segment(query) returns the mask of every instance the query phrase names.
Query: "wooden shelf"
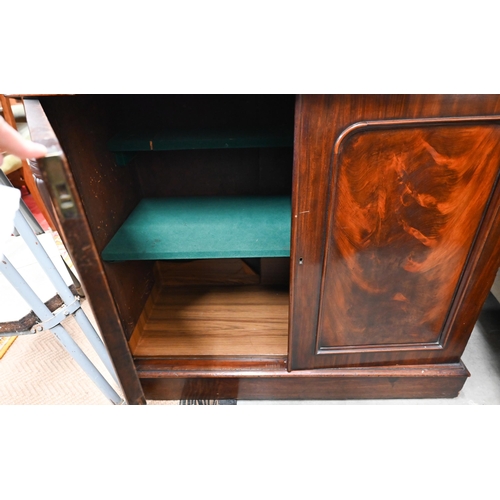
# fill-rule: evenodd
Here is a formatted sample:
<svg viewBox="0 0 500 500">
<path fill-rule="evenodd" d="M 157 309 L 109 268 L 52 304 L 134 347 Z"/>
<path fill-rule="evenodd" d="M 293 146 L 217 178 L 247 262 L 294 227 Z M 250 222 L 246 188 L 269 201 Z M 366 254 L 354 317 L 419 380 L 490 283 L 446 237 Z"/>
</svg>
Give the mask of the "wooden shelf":
<svg viewBox="0 0 500 500">
<path fill-rule="evenodd" d="M 288 316 L 289 294 L 288 287 L 237 286 L 206 287 L 155 288 L 145 308 L 129 343 L 132 353 L 136 357 L 187 356 L 215 356 L 286 355 L 288 342 Z"/>
<path fill-rule="evenodd" d="M 230 258 L 273 257 L 288 257 L 290 253 L 291 206 L 290 197 L 207 197 L 203 198 L 155 198 L 143 199 L 121 227 L 104 250 L 102 256 L 105 261 Z"/>
<path fill-rule="evenodd" d="M 117 134 L 108 142 L 108 148 L 114 152 L 155 151 L 201 149 L 246 148 L 293 147 L 293 129 L 282 128 L 268 129 L 243 129 L 175 130 L 127 132 Z"/>
</svg>

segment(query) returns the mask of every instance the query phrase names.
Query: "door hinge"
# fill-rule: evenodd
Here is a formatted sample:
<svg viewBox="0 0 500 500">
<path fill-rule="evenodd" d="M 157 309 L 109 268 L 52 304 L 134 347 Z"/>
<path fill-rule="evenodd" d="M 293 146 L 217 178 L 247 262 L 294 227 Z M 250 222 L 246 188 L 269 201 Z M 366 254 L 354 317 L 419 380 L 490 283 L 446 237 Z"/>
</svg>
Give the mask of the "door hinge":
<svg viewBox="0 0 500 500">
<path fill-rule="evenodd" d="M 48 183 L 48 187 L 51 192 L 54 204 L 60 216 L 64 219 L 76 218 L 78 214 L 76 203 L 70 189 L 69 184 L 64 169 L 63 159 L 59 153 L 52 155 L 48 155 L 44 158 L 38 161 L 42 164 L 46 177 Z"/>
</svg>

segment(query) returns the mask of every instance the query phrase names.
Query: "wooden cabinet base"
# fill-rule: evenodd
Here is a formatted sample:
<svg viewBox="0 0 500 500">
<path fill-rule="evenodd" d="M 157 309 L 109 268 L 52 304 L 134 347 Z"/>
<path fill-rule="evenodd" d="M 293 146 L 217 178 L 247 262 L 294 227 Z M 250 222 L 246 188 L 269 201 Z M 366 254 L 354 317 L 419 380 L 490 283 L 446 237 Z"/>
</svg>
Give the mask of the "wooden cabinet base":
<svg viewBox="0 0 500 500">
<path fill-rule="evenodd" d="M 289 372 L 282 366 L 265 370 L 256 369 L 240 370 L 207 370 L 169 369 L 159 360 L 139 362 L 137 368 L 146 399 L 153 400 L 198 399 L 299 400 L 388 399 L 429 398 L 452 398 L 456 397 L 470 374 L 462 362 L 452 364 L 341 369 L 309 370 Z"/>
</svg>

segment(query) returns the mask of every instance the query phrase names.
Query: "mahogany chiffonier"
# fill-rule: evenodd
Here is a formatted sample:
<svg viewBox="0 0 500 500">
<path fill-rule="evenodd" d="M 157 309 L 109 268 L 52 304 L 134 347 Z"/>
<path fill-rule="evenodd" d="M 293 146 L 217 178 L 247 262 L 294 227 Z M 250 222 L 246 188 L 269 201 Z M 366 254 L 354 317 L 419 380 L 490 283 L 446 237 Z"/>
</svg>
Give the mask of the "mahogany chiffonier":
<svg viewBox="0 0 500 500">
<path fill-rule="evenodd" d="M 470 374 L 460 359 L 500 264 L 500 185 L 500 95 L 73 95 L 24 98 L 32 138 L 50 148 L 46 158 L 38 161 L 39 185 L 77 269 L 129 404 L 144 404 L 147 399 L 288 399 L 447 398 L 456 397 Z"/>
</svg>

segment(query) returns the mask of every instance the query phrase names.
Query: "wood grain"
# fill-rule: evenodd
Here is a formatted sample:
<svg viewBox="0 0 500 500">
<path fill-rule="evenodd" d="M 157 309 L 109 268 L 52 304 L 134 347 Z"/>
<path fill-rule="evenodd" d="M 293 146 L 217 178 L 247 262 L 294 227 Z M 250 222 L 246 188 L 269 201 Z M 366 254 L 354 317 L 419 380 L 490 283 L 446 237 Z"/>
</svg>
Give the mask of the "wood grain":
<svg viewBox="0 0 500 500">
<path fill-rule="evenodd" d="M 154 356 L 215 356 L 282 355 L 287 353 L 288 327 L 288 288 L 241 286 L 224 286 L 222 287 L 188 287 L 176 288 L 166 287 L 161 289 L 146 308 L 132 337 L 131 349 L 135 357 Z"/>
<path fill-rule="evenodd" d="M 465 263 L 498 174 L 500 151 L 500 126 L 459 126 L 455 125 L 413 128 L 408 130 L 382 130 L 362 131 L 345 140 L 335 168 L 336 180 L 331 212 L 318 332 L 318 349 L 325 350 L 343 346 L 424 343 L 438 343 Z"/>
<path fill-rule="evenodd" d="M 322 340 L 318 342 L 318 328 L 327 237 L 330 227 L 329 215 L 331 197 L 337 186 L 334 157 L 335 145 L 344 133 L 356 124 L 377 121 L 465 118 L 476 116 L 500 115 L 500 95 L 301 95 L 297 97 L 294 157 L 294 170 L 292 204 L 291 297 L 290 313 L 289 370 L 342 366 L 349 367 L 378 365 L 455 362 L 460 358 L 486 296 L 500 258 L 500 249 L 494 244 L 499 218 L 497 210 L 498 188 L 486 205 L 483 220 L 473 229 L 462 221 L 464 231 L 469 235 L 474 232 L 471 250 L 461 271 L 461 278 L 449 305 L 449 312 L 441 335 L 437 333 L 438 315 L 436 309 L 426 320 L 419 319 L 420 330 L 406 329 L 406 334 L 398 330 L 398 321 L 402 321 L 402 307 L 416 307 L 418 302 L 388 301 L 397 314 L 393 316 L 389 307 L 386 316 L 372 304 L 367 307 L 374 309 L 373 326 L 381 317 L 386 325 L 377 339 L 381 344 L 372 344 L 361 334 L 347 339 L 347 329 L 340 338 L 322 328 Z M 403 208 L 412 214 L 410 218 L 415 224 L 409 225 L 425 235 L 428 227 L 419 227 L 416 221 L 424 211 L 421 223 L 427 224 L 432 210 L 419 204 L 410 192 L 405 197 L 415 205 Z M 450 176 L 438 174 L 439 167 L 434 167 L 436 186 L 440 178 L 451 197 L 461 190 L 449 185 Z M 470 140 L 460 136 L 448 153 L 456 159 L 462 155 L 461 149 Z M 345 351 L 330 354 L 317 348 L 338 346 L 344 341 Z M 448 217 L 444 222 L 445 232 L 451 238 L 455 232 Z M 446 267 L 446 252 L 443 246 L 440 262 Z M 404 230 L 401 236 L 417 242 L 416 238 Z M 391 332 L 388 317 L 398 318 Z M 409 248 L 403 248 L 401 259 L 409 258 Z M 345 216 L 354 220 L 361 215 L 352 213 Z M 360 312 L 361 318 L 368 322 L 368 313 Z M 366 281 L 370 276 L 366 267 L 363 277 Z M 426 257 L 424 249 L 419 258 L 423 261 Z M 421 307 L 428 300 L 419 298 Z M 360 300 L 356 305 L 365 308 L 364 303 Z M 457 254 L 452 250 L 450 256 L 457 259 Z M 374 216 L 378 211 L 372 203 Z M 350 305 L 346 303 L 344 310 L 349 310 Z M 356 316 L 349 320 L 356 324 Z M 429 247 L 427 252 L 438 252 Z M 459 209 L 454 216 L 460 218 Z M 480 192 L 489 188 L 481 186 Z M 438 338 L 441 343 L 431 343 Z M 432 342 L 424 345 L 421 340 Z M 409 185 L 415 180 L 406 180 Z M 396 182 L 389 177 L 388 182 Z M 368 261 L 368 252 L 364 256 Z"/>
</svg>

